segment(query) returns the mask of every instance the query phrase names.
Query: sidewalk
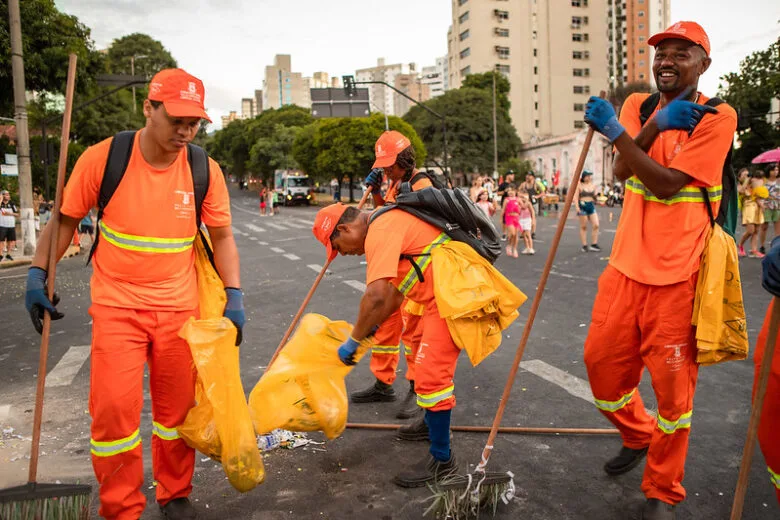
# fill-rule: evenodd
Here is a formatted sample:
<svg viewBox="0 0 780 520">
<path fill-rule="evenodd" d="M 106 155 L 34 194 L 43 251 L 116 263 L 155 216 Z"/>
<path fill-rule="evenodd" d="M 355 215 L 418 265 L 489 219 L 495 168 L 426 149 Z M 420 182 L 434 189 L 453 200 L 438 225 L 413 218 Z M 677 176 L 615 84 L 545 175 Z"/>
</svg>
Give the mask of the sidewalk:
<svg viewBox="0 0 780 520">
<path fill-rule="evenodd" d="M 15 259 L 10 261 L 6 260 L 0 261 L 0 269 L 6 269 L 20 266 L 29 265 L 32 261 L 32 257 L 28 256 L 20 256 L 13 258 Z M 81 248 L 78 246 L 71 245 L 63 256 L 63 258 L 69 258 L 73 256 L 79 255 L 81 252 Z"/>
</svg>

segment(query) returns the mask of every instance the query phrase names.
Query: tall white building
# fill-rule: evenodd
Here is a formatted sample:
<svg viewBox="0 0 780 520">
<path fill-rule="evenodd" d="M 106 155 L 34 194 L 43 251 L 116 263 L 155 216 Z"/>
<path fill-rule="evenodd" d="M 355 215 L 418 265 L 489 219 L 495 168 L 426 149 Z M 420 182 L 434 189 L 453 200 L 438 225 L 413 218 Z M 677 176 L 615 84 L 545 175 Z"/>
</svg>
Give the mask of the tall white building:
<svg viewBox="0 0 780 520">
<path fill-rule="evenodd" d="M 400 74 L 407 74 L 416 70 L 414 64 L 395 64 L 387 65 L 384 58 L 379 58 L 375 67 L 367 68 L 356 70 L 355 79 L 357 82 L 366 81 L 382 81 L 390 85 L 395 85 L 396 76 Z M 380 84 L 373 84 L 369 85 L 358 85 L 359 88 L 369 88 L 369 98 L 372 105 L 372 110 L 377 110 L 388 115 L 403 115 L 401 114 L 396 114 L 395 100 L 396 94 L 392 89 Z"/>
<path fill-rule="evenodd" d="M 436 64 L 431 66 L 423 67 L 421 71 L 421 83 L 428 86 L 430 93 L 430 97 L 436 97 L 443 94 L 448 88 L 448 80 L 447 57 L 445 56 L 436 59 Z"/>
<path fill-rule="evenodd" d="M 310 94 L 305 81 L 301 73 L 292 71 L 290 55 L 275 55 L 274 64 L 265 67 L 265 76 L 263 81 L 262 98 L 262 109 L 277 108 L 292 104 L 309 108 L 311 104 Z"/>
</svg>

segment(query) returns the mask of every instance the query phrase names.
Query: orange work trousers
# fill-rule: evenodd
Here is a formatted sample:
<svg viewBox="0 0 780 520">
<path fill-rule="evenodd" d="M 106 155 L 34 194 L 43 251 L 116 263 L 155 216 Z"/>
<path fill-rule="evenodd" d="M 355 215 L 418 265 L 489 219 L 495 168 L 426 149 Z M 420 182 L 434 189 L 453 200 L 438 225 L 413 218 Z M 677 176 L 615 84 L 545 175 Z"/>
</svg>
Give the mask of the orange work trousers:
<svg viewBox="0 0 780 520">
<path fill-rule="evenodd" d="M 584 358 L 596 406 L 620 431 L 624 445 L 633 449 L 649 447 L 641 491 L 648 497 L 675 504 L 685 499 L 685 490 L 682 485 L 692 417 L 694 395 L 698 371 L 696 360 L 695 330 L 691 325 L 697 273 L 685 282 L 663 286 L 644 285 L 630 279 L 611 266 L 607 266 L 599 280 L 589 333 L 585 343 Z M 644 368 L 648 368 L 658 404 L 657 419 L 647 413 L 637 388 Z"/>
<path fill-rule="evenodd" d="M 780 336 L 774 346 L 775 351 L 759 425 L 758 436 L 761 449 L 767 464 L 771 482 L 774 487 L 777 496 L 778 504 L 780 504 L 780 442 L 778 442 L 778 432 L 780 432 Z M 767 345 L 770 319 L 774 303 L 771 303 L 767 312 L 762 329 L 758 337 L 754 358 L 755 366 L 755 375 L 753 393 L 755 397 L 761 365 Z"/>
<path fill-rule="evenodd" d="M 414 361 L 421 338 L 422 332 L 420 325 L 422 316 L 411 313 L 407 310 L 407 300 L 405 300 L 400 309 L 392 314 L 388 319 L 383 322 L 375 334 L 376 345 L 372 349 L 370 364 L 371 371 L 377 379 L 387 384 L 392 384 L 396 378 L 396 371 L 399 363 L 401 343 L 403 343 L 404 353 L 407 363 L 406 379 L 414 382 Z"/>
<path fill-rule="evenodd" d="M 454 376 L 460 350 L 454 342 L 448 328 L 446 321 L 440 317 L 435 301 L 430 302 L 425 307 L 421 322 L 422 330 L 421 339 L 415 360 L 415 390 L 418 406 L 431 411 L 445 411 L 454 408 L 456 401 L 454 391 Z"/>
<path fill-rule="evenodd" d="M 93 304 L 90 310 L 93 321 L 90 398 L 92 463 L 99 486 L 100 505 L 99 516 L 112 520 L 137 520 L 144 511 L 146 500 L 141 490 L 144 478 L 140 423 L 143 400 L 144 366 L 148 362 L 153 419 L 152 440 L 153 477 L 156 482 L 156 500 L 162 506 L 172 499 L 189 496 L 192 488 L 191 482 L 194 470 L 194 452 L 178 435 L 176 427 L 184 421 L 188 411 L 194 404 L 194 392 L 196 373 L 188 344 L 178 336 L 179 329 L 190 316 L 197 316 L 197 310 L 168 312 L 126 309 Z"/>
</svg>

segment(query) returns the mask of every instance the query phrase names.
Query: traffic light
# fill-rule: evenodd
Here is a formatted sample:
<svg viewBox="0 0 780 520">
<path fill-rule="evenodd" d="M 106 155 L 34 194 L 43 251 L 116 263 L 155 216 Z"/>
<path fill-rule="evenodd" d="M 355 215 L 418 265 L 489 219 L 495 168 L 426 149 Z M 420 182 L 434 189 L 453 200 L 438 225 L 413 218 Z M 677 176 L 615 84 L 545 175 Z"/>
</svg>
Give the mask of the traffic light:
<svg viewBox="0 0 780 520">
<path fill-rule="evenodd" d="M 345 95 L 351 97 L 357 95 L 357 90 L 355 82 L 354 76 L 350 75 L 346 75 L 341 77 L 344 85 L 344 89 Z"/>
</svg>

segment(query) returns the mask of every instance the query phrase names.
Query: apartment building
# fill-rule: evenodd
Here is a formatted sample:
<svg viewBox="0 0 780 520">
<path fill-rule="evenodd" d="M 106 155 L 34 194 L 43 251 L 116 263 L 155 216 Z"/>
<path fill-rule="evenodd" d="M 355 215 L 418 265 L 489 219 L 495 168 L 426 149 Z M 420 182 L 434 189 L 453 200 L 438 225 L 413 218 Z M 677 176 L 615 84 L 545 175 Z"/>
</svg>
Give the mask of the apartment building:
<svg viewBox="0 0 780 520">
<path fill-rule="evenodd" d="M 375 67 L 367 68 L 356 70 L 355 79 L 357 82 L 366 81 L 381 81 L 394 86 L 396 76 L 400 74 L 407 74 L 416 72 L 414 64 L 393 64 L 387 65 L 384 58 L 379 58 Z M 372 84 L 370 85 L 360 85 L 361 88 L 366 87 L 369 89 L 369 100 L 372 105 L 371 109 L 390 115 L 403 115 L 396 113 L 395 100 L 397 96 L 393 90 L 381 84 Z"/>
<path fill-rule="evenodd" d="M 263 91 L 258 89 L 254 91 L 255 113 L 256 116 L 263 112 Z"/>
<path fill-rule="evenodd" d="M 448 89 L 448 70 L 447 65 L 449 57 L 445 56 L 436 59 L 436 64 L 431 66 L 426 66 L 421 69 L 421 82 L 429 87 L 431 98 L 441 95 Z"/>
<path fill-rule="evenodd" d="M 223 128 L 227 127 L 230 123 L 238 119 L 240 119 L 239 118 L 236 111 L 230 111 L 228 115 L 227 116 L 223 116 L 221 117 L 222 127 Z"/>
<path fill-rule="evenodd" d="M 609 87 L 607 0 L 529 0 L 521 2 L 502 0 L 452 0 L 452 25 L 448 33 L 448 83 L 450 88 L 458 88 L 469 74 L 498 70 L 507 76 L 511 84 L 511 120 L 523 141 L 567 134 L 584 127 L 584 107 L 589 96 Z"/>
<path fill-rule="evenodd" d="M 241 103 L 241 112 L 240 119 L 250 119 L 254 118 L 256 114 L 255 107 L 255 103 L 253 98 L 242 98 Z"/>
<path fill-rule="evenodd" d="M 431 93 L 429 85 L 422 82 L 422 77 L 414 72 L 409 74 L 396 74 L 393 86 L 400 91 L 419 102 L 428 101 L 431 97 Z M 405 97 L 395 93 L 394 100 L 394 114 L 401 117 L 407 113 L 414 103 Z"/>
<path fill-rule="evenodd" d="M 608 33 L 610 44 L 608 57 L 610 74 L 610 85 L 614 87 L 635 82 L 644 82 L 653 85 L 652 67 L 654 49 L 648 46 L 647 41 L 653 34 L 660 32 L 671 25 L 671 0 L 608 0 Z"/>
<path fill-rule="evenodd" d="M 301 73 L 292 71 L 290 55 L 275 55 L 274 64 L 265 67 L 265 76 L 263 81 L 262 98 L 262 106 L 264 110 L 271 108 L 277 109 L 292 104 L 308 108 L 312 105 L 307 83 Z"/>
</svg>

